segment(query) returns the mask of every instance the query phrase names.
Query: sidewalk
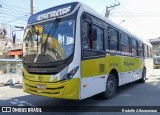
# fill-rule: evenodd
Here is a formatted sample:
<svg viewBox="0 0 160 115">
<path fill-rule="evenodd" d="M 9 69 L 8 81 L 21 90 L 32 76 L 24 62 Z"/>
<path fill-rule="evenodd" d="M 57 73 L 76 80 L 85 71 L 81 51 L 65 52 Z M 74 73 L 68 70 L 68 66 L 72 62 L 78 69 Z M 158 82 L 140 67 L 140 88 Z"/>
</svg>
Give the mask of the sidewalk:
<svg viewBox="0 0 160 115">
<path fill-rule="evenodd" d="M 10 84 L 10 80 L 12 79 L 15 83 L 22 83 L 22 75 L 17 73 L 13 74 L 1 74 L 0 77 L 0 86 L 3 85 L 1 86 L 5 85 Z"/>
<path fill-rule="evenodd" d="M 151 73 L 150 77 L 160 77 L 160 69 L 153 69 L 152 74 Z"/>
</svg>

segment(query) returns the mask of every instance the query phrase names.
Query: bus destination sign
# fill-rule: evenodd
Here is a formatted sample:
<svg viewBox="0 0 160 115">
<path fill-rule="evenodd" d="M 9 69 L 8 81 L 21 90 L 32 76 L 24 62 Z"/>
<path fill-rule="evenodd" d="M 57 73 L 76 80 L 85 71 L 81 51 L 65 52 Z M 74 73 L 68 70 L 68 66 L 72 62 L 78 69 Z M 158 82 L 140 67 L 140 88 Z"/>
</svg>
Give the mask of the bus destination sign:
<svg viewBox="0 0 160 115">
<path fill-rule="evenodd" d="M 70 3 L 54 7 L 47 9 L 43 11 L 37 13 L 33 15 L 29 18 L 28 24 L 31 24 L 42 21 L 54 18 L 61 16 L 63 16 L 72 12 L 78 4 L 78 2 L 72 2 L 74 3 Z"/>
</svg>

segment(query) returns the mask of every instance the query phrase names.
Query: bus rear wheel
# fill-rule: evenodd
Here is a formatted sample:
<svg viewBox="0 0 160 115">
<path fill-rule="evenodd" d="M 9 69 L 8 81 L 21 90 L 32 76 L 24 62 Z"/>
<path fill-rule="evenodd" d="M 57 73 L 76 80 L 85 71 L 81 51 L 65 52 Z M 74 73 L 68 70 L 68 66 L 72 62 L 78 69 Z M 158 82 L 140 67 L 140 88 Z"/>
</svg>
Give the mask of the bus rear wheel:
<svg viewBox="0 0 160 115">
<path fill-rule="evenodd" d="M 113 97 L 115 95 L 117 88 L 117 84 L 115 75 L 111 74 L 110 74 L 106 83 L 106 91 L 102 93 L 102 97 L 103 95 L 104 99 L 108 99 Z"/>
</svg>

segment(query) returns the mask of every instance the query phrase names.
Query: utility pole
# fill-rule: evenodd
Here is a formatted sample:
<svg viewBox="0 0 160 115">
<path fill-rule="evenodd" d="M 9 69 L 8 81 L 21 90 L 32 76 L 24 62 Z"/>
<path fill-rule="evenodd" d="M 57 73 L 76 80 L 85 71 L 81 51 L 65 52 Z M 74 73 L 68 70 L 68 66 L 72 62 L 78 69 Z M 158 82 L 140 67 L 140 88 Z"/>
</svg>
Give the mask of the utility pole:
<svg viewBox="0 0 160 115">
<path fill-rule="evenodd" d="M 107 19 L 110 15 L 110 11 L 114 9 L 112 8 L 114 8 L 120 5 L 120 3 L 117 3 L 116 5 L 116 3 L 113 5 L 108 6 L 110 7 L 106 6 L 106 11 L 105 16 Z"/>
<path fill-rule="evenodd" d="M 30 0 L 30 14 L 33 15 L 34 13 L 34 0 Z"/>
</svg>

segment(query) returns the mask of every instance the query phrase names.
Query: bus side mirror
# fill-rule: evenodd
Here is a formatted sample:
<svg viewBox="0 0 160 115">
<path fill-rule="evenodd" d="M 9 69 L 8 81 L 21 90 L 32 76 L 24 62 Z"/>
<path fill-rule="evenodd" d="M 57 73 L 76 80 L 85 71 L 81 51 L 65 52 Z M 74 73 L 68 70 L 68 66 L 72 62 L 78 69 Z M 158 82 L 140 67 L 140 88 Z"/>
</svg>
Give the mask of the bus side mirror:
<svg viewBox="0 0 160 115">
<path fill-rule="evenodd" d="M 92 39 L 93 41 L 97 41 L 97 30 L 93 28 L 91 29 L 93 29 L 92 34 Z"/>
</svg>

